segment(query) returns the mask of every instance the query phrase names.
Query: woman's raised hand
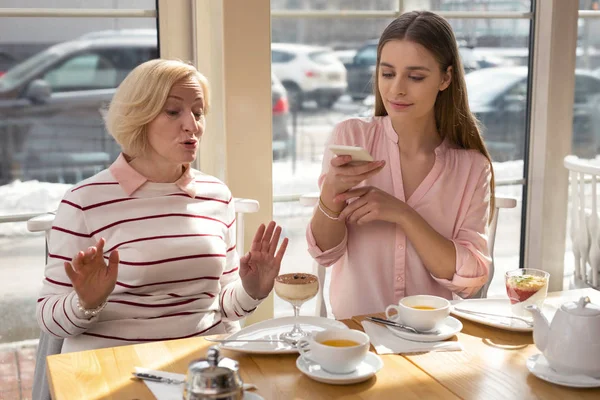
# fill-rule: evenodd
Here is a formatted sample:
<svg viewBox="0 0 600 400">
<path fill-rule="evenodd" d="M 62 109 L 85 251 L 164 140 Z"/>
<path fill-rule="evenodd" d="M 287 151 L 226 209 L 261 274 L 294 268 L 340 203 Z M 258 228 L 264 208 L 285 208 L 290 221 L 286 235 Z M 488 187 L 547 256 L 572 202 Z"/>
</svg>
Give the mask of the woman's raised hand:
<svg viewBox="0 0 600 400">
<path fill-rule="evenodd" d="M 119 259 L 118 251 L 116 249 L 109 255 L 108 264 L 104 261 L 103 250 L 105 243 L 105 239 L 101 238 L 96 245 L 90 247 L 84 251 L 78 252 L 73 258 L 71 262 L 65 262 L 64 265 L 66 273 L 73 285 L 74 290 L 77 294 L 81 306 L 86 309 L 92 309 L 96 308 L 105 302 L 114 289 L 117 279 Z"/>
<path fill-rule="evenodd" d="M 288 244 L 288 239 L 285 237 L 277 251 L 277 247 L 282 230 L 280 226 L 276 227 L 276 223 L 272 220 L 267 227 L 262 223 L 258 229 L 252 242 L 251 249 L 247 254 L 240 258 L 240 277 L 245 291 L 254 299 L 261 299 L 269 295 L 274 285 L 275 278 L 278 276 L 282 260 Z"/>
</svg>

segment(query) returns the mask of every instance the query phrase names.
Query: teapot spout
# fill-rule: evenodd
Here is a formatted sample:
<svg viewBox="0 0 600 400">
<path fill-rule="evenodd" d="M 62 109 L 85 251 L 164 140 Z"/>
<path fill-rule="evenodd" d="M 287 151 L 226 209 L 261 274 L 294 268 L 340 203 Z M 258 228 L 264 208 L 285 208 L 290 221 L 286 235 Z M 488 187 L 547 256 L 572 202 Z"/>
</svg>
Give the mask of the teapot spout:
<svg viewBox="0 0 600 400">
<path fill-rule="evenodd" d="M 533 336 L 534 342 L 537 348 L 543 353 L 547 345 L 547 341 L 550 324 L 546 317 L 542 313 L 540 309 L 535 305 L 530 305 L 524 308 L 531 312 L 533 316 L 533 321 L 534 325 Z"/>
</svg>

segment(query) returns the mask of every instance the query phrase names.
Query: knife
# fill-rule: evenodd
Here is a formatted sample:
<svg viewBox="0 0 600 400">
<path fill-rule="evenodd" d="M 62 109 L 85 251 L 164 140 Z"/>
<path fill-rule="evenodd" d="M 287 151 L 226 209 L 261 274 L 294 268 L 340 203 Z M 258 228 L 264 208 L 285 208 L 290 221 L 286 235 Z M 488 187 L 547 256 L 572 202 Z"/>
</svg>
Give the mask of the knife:
<svg viewBox="0 0 600 400">
<path fill-rule="evenodd" d="M 132 372 L 133 376 L 138 379 L 162 383 L 179 385 L 185 383 L 185 380 L 167 378 L 147 373 Z M 243 383 L 243 390 L 253 390 L 257 388 L 256 385 L 249 383 Z"/>
<path fill-rule="evenodd" d="M 161 376 L 155 375 L 148 373 L 132 372 L 132 375 L 136 378 L 143 380 L 145 380 L 169 384 L 175 384 L 177 385 L 182 384 L 186 381 L 180 379 L 176 379 L 166 378 Z"/>
<path fill-rule="evenodd" d="M 405 325 L 389 320 L 376 317 L 366 317 L 367 320 L 378 323 L 391 326 L 396 328 L 401 329 L 407 332 L 412 333 L 427 335 L 438 335 L 440 330 L 430 331 L 420 331 L 413 328 L 409 326 Z"/>
</svg>

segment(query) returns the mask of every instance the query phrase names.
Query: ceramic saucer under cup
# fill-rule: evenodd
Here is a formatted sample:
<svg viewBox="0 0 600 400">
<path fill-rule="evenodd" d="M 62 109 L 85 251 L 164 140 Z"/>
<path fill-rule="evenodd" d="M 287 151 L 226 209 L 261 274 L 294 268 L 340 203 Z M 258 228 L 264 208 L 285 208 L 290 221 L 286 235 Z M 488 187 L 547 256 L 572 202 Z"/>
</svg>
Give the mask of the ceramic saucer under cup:
<svg viewBox="0 0 600 400">
<path fill-rule="evenodd" d="M 387 325 L 386 326 L 393 334 L 401 338 L 413 341 L 422 342 L 435 342 L 449 339 L 462 330 L 463 324 L 457 319 L 451 316 L 448 316 L 442 321 L 436 329 L 440 332 L 437 334 L 419 334 L 407 331 L 402 329 Z M 397 322 L 403 322 L 396 319 L 393 320 Z"/>
<path fill-rule="evenodd" d="M 362 382 L 369 379 L 377 373 L 383 366 L 383 361 L 376 353 L 368 352 L 364 359 L 353 372 L 342 374 L 337 374 L 328 372 L 322 369 L 320 365 L 300 356 L 296 361 L 296 365 L 299 370 L 310 378 L 317 381 L 330 384 L 339 385 L 347 385 Z"/>
</svg>

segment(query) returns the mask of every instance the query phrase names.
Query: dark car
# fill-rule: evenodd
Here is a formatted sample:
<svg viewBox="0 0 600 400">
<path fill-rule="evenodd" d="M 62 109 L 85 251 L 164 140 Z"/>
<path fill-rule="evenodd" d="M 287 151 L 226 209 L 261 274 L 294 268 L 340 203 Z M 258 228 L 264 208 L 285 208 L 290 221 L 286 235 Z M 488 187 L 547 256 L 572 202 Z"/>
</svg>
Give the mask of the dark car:
<svg viewBox="0 0 600 400">
<path fill-rule="evenodd" d="M 364 100 L 368 95 L 373 94 L 373 75 L 375 71 L 375 67 L 377 55 L 378 38 L 367 42 L 358 49 L 351 62 L 344 64 L 347 72 L 347 91 L 354 100 Z"/>
<path fill-rule="evenodd" d="M 497 67 L 478 70 L 466 75 L 466 79 L 470 109 L 482 123 L 484 127 L 484 139 L 494 159 L 500 161 L 523 158 L 524 143 L 527 120 L 526 112 L 528 67 Z M 572 154 L 585 158 L 594 158 L 598 152 L 600 145 L 600 121 L 598 117 L 600 113 L 600 79 L 587 71 L 577 70 L 575 81 L 575 97 L 573 113 L 573 129 Z"/>
<path fill-rule="evenodd" d="M 273 153 L 273 159 L 276 160 L 286 158 L 294 151 L 289 132 L 289 104 L 286 90 L 276 76 L 272 72 L 271 77 L 272 101 L 272 127 L 273 137 L 272 141 Z"/>
<path fill-rule="evenodd" d="M 116 88 L 131 70 L 141 63 L 158 57 L 156 34 L 149 34 L 147 30 L 105 31 L 87 34 L 75 40 L 53 46 L 16 65 L 0 78 L 0 185 L 16 179 L 26 180 L 35 179 L 44 181 L 74 183 L 107 167 L 119 154 L 120 148 L 105 129 L 102 113 L 111 100 Z M 287 122 L 287 99 L 283 88 L 274 83 L 273 100 L 274 156 L 283 158 L 290 150 Z"/>
</svg>

